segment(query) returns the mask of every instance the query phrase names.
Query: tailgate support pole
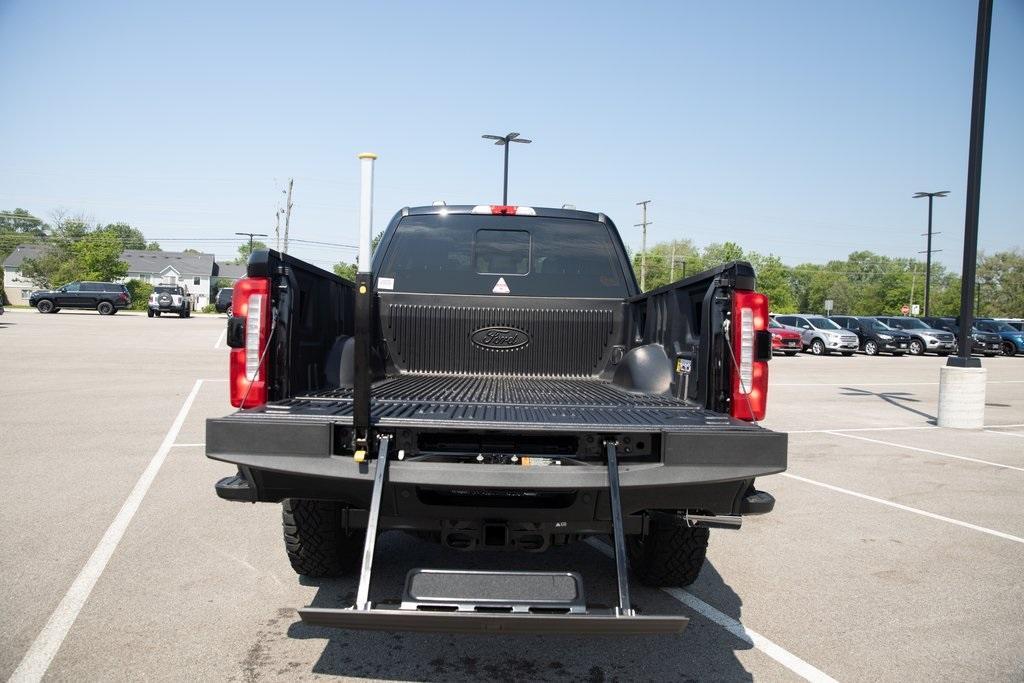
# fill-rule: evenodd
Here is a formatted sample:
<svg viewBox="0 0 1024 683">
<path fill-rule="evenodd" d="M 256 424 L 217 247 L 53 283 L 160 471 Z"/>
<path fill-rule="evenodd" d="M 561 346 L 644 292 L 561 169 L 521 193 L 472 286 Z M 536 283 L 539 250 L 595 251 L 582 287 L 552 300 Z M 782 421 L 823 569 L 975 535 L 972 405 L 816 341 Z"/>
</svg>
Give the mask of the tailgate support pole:
<svg viewBox="0 0 1024 683">
<path fill-rule="evenodd" d="M 617 577 L 619 603 L 615 613 L 621 616 L 631 616 L 635 614 L 631 606 L 629 587 L 629 581 L 623 523 L 617 456 L 617 441 L 605 441 L 610 502 L 613 531 L 613 543 Z"/>
<path fill-rule="evenodd" d="M 369 511 L 359 582 L 355 604 L 355 610 L 367 610 L 371 608 L 369 600 L 369 591 L 382 496 L 389 456 L 390 436 L 384 436 L 379 439 L 371 501 Z"/>
</svg>

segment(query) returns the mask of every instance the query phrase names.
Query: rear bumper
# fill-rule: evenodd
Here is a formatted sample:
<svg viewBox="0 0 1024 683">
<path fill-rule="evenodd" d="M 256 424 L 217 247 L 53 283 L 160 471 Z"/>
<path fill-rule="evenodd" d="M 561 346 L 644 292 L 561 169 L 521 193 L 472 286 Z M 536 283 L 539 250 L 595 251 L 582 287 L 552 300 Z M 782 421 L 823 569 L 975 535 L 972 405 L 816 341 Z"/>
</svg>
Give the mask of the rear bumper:
<svg viewBox="0 0 1024 683">
<path fill-rule="evenodd" d="M 518 465 L 393 460 L 388 470 L 388 494 L 382 515 L 396 519 L 489 517 L 541 521 L 551 519 L 553 509 L 566 521 L 608 520 L 607 469 L 601 464 L 523 467 Z M 659 462 L 631 461 L 623 456 L 619 466 L 623 510 L 628 514 L 647 509 L 695 509 L 720 514 L 755 514 L 772 509 L 743 502 L 755 478 L 786 470 L 787 435 L 755 427 L 737 429 L 709 429 L 661 434 Z M 331 424 L 290 421 L 271 423 L 227 418 L 207 420 L 207 457 L 237 465 L 242 479 L 233 486 L 218 486 L 218 494 L 224 499 L 275 502 L 288 498 L 319 498 L 341 500 L 356 509 L 365 509 L 369 502 L 375 465 L 356 462 L 349 454 L 336 454 Z"/>
</svg>

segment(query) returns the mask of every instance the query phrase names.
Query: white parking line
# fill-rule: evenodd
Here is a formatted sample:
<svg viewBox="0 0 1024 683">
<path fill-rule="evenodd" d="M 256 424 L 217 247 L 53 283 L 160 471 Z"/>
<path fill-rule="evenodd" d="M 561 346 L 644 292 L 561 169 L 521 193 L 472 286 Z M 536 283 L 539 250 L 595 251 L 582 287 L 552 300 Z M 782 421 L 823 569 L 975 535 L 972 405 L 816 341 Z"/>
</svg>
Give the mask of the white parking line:
<svg viewBox="0 0 1024 683">
<path fill-rule="evenodd" d="M 31 645 L 9 680 L 18 683 L 40 681 L 43 677 L 123 536 L 175 441 L 204 380 L 197 379 L 160 446 L 141 475 L 116 516 L 43 628 Z"/>
<path fill-rule="evenodd" d="M 783 432 L 789 434 L 830 434 L 834 432 L 860 432 L 883 431 L 905 431 L 938 429 L 938 425 L 924 425 L 920 426 L 867 427 L 845 428 L 798 430 L 788 430 L 784 428 L 780 428 L 772 427 L 776 431 Z M 985 432 L 994 429 L 1024 427 L 1024 424 L 1007 424 L 1003 425 L 984 425 Z"/>
<path fill-rule="evenodd" d="M 837 492 L 916 514 L 1012 541 L 1024 544 L 1024 538 L 947 517 L 890 501 L 799 476 L 788 472 L 784 472 L 779 475 Z"/>
<path fill-rule="evenodd" d="M 854 381 L 839 383 L 770 383 L 768 388 L 777 387 L 813 387 L 817 386 L 826 387 L 842 386 L 859 387 L 882 386 L 937 386 L 940 382 L 889 382 L 861 383 Z M 985 384 L 1017 384 L 1024 383 L 1024 380 L 989 380 Z"/>
<path fill-rule="evenodd" d="M 226 334 L 227 330 L 225 329 L 221 331 L 220 335 L 219 335 L 215 344 L 213 347 L 214 350 L 218 350 L 220 348 L 221 342 L 226 340 Z"/>
<path fill-rule="evenodd" d="M 661 590 L 724 629 L 737 638 L 757 649 L 802 678 L 817 683 L 836 683 L 834 679 L 810 664 L 760 634 L 745 627 L 742 623 L 723 613 L 684 589 L 672 587 L 668 587 Z M 610 558 L 614 558 L 613 549 L 607 544 L 592 537 L 585 541 L 600 552 Z"/>
<path fill-rule="evenodd" d="M 997 434 L 1014 437 L 1020 438 L 1024 438 L 1024 434 L 1012 432 L 1008 432 L 998 431 L 991 429 L 985 429 L 984 431 L 988 433 Z"/>
<path fill-rule="evenodd" d="M 994 462 L 965 456 L 956 455 L 928 449 L 874 439 L 836 431 L 826 432 L 836 436 L 884 445 L 933 455 L 967 461 L 1002 468 L 1024 472 L 1024 468 Z"/>
</svg>

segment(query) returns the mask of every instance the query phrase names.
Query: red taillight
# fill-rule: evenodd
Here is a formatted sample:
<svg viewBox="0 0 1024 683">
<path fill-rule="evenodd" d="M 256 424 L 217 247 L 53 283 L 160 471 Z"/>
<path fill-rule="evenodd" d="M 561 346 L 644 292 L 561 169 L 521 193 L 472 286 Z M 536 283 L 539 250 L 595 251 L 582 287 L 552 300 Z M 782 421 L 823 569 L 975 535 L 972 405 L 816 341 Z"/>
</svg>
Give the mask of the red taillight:
<svg viewBox="0 0 1024 683">
<path fill-rule="evenodd" d="M 267 366 L 268 360 L 265 356 L 270 329 L 270 280 L 266 278 L 242 278 L 235 285 L 232 300 L 232 316 L 245 318 L 244 347 L 230 350 L 230 392 L 232 406 L 248 408 L 265 404 L 267 400 Z"/>
<path fill-rule="evenodd" d="M 516 215 L 517 206 L 503 205 L 491 205 L 490 209 L 492 214 L 497 215 Z"/>
<path fill-rule="evenodd" d="M 756 340 L 758 332 L 767 330 L 768 320 L 768 301 L 765 295 L 747 290 L 737 290 L 733 292 L 731 329 L 732 345 L 737 367 L 732 368 L 731 414 L 736 418 L 749 421 L 763 419 L 766 411 L 768 379 L 768 363 L 757 359 Z"/>
</svg>

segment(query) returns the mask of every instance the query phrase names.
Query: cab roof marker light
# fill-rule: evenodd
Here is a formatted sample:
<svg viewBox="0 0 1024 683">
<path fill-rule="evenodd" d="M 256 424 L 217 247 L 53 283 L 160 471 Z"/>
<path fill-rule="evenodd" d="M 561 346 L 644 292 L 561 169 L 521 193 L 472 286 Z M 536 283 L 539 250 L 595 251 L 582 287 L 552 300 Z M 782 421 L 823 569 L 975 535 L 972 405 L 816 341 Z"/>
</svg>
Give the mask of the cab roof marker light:
<svg viewBox="0 0 1024 683">
<path fill-rule="evenodd" d="M 531 207 L 527 207 L 511 205 L 478 205 L 473 207 L 472 214 L 511 215 L 536 216 L 536 211 Z"/>
</svg>

